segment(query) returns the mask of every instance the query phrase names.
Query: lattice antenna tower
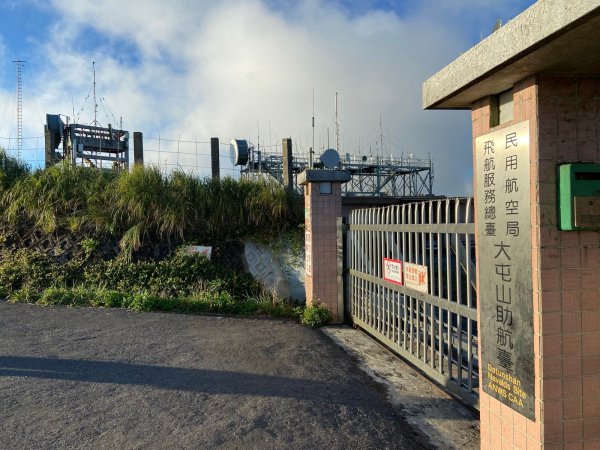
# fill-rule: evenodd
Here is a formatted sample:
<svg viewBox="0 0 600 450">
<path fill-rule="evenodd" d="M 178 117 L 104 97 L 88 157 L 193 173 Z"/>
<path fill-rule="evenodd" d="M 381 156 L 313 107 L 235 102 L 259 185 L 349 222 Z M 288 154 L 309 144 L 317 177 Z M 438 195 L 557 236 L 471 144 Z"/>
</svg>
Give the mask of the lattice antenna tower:
<svg viewBox="0 0 600 450">
<path fill-rule="evenodd" d="M 17 111 L 17 159 L 20 159 L 21 155 L 23 141 L 22 116 L 22 111 L 23 107 L 22 100 L 22 67 L 26 61 L 22 60 L 14 60 L 16 67 L 16 89 Z"/>
</svg>

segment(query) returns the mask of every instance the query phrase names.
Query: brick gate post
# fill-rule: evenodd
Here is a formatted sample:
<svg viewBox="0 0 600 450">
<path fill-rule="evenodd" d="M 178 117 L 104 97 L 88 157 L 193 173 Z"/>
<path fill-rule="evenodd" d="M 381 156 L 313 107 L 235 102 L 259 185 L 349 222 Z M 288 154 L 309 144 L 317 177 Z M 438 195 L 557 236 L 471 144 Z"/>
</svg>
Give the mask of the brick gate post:
<svg viewBox="0 0 600 450">
<path fill-rule="evenodd" d="M 481 449 L 575 449 L 600 448 L 600 164 L 600 63 L 588 64 L 600 39 L 600 0 L 573 3 L 567 0 L 538 2 L 424 83 L 424 108 L 457 108 L 471 110 L 473 140 L 476 218 L 481 445 Z"/>
<path fill-rule="evenodd" d="M 351 175 L 348 171 L 326 170 L 307 170 L 298 175 L 298 183 L 304 186 L 305 212 L 305 232 L 306 272 L 305 285 L 307 306 L 316 302 L 325 306 L 330 311 L 334 323 L 341 323 L 344 319 L 344 313 L 343 297 L 338 281 L 342 269 L 338 264 L 338 218 L 342 217 L 341 184 L 351 180 Z"/>
</svg>

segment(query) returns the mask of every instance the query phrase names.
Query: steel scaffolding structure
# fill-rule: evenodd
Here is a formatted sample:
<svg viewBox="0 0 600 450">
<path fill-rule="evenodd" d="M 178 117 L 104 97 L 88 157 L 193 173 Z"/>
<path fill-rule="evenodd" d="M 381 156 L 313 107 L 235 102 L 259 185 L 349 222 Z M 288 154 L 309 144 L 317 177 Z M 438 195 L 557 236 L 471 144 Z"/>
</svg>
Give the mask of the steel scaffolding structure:
<svg viewBox="0 0 600 450">
<path fill-rule="evenodd" d="M 377 156 L 365 156 L 359 157 L 346 154 L 334 168 L 349 171 L 352 176 L 351 181 L 342 186 L 344 196 L 393 196 L 404 197 L 429 196 L 433 195 L 433 164 L 431 159 L 424 159 L 416 158 L 411 155 L 398 158 L 385 158 Z M 283 158 L 281 154 L 275 154 L 267 152 L 249 146 L 247 163 L 241 166 L 241 173 L 243 177 L 262 177 L 269 176 L 274 178 L 283 184 Z M 298 192 L 302 189 L 297 183 L 297 175 L 301 172 L 310 168 L 308 158 L 294 154 L 292 161 L 293 185 Z M 312 169 L 324 169 L 324 164 L 318 160 L 313 163 Z"/>
<path fill-rule="evenodd" d="M 45 128 L 46 144 L 46 168 L 60 160 L 64 160 L 73 165 L 82 165 L 90 167 L 105 168 L 121 170 L 129 168 L 129 134 L 126 130 L 113 129 L 110 123 L 107 128 L 80 124 L 64 124 L 59 115 L 46 114 L 47 124 Z M 62 153 L 57 152 L 58 147 L 62 141 Z"/>
</svg>

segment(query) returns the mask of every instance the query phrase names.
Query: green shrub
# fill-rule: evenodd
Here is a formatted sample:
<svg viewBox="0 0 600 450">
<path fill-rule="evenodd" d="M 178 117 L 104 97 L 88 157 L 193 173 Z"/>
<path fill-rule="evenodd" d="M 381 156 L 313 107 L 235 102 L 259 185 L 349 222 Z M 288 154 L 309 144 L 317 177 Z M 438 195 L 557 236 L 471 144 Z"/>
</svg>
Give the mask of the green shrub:
<svg viewBox="0 0 600 450">
<path fill-rule="evenodd" d="M 236 297 L 249 297 L 257 295 L 259 291 L 259 285 L 250 275 L 236 273 L 212 262 L 202 255 L 189 255 L 181 253 L 177 253 L 161 261 L 147 261 L 131 262 L 122 258 L 92 263 L 85 267 L 83 275 L 85 282 L 91 285 L 102 285 L 109 289 L 130 292 L 147 292 L 164 297 L 173 296 L 189 296 L 195 291 L 206 291 L 214 293 L 227 292 Z"/>
<path fill-rule="evenodd" d="M 49 287 L 42 292 L 39 298 L 35 303 L 42 306 L 57 305 L 80 306 L 88 306 L 93 302 L 95 291 L 83 288 L 83 287 L 68 288 L 62 287 Z"/>
<path fill-rule="evenodd" d="M 84 252 L 86 257 L 90 257 L 98 248 L 100 246 L 100 242 L 98 239 L 90 238 L 85 238 L 80 242 L 80 246 L 81 246 Z"/>
<path fill-rule="evenodd" d="M 50 287 L 39 291 L 26 286 L 11 293 L 8 300 L 15 303 L 35 303 L 42 306 L 59 305 L 77 307 L 120 307 L 138 311 L 155 311 L 189 313 L 209 313 L 232 314 L 245 316 L 256 315 L 266 315 L 272 317 L 298 318 L 302 309 L 287 302 L 273 302 L 262 299 L 236 298 L 224 291 L 218 293 L 206 291 L 187 297 L 168 297 L 146 292 L 132 293 L 125 293 L 87 285 L 80 285 L 73 287 Z"/>
<path fill-rule="evenodd" d="M 323 306 L 318 304 L 314 304 L 310 306 L 307 306 L 303 311 L 301 317 L 301 323 L 308 326 L 315 327 L 320 327 L 326 325 L 331 319 L 331 315 L 329 311 Z"/>
<path fill-rule="evenodd" d="M 15 291 L 20 289 L 26 285 L 30 288 L 41 290 L 54 285 L 72 285 L 81 279 L 81 274 L 83 262 L 76 259 L 71 260 L 63 264 L 59 264 L 54 258 L 41 252 L 27 249 L 20 249 L 15 251 L 7 250 L 0 252 L 0 284 L 9 292 Z"/>
<path fill-rule="evenodd" d="M 10 302 L 17 303 L 36 303 L 39 299 L 41 295 L 38 289 L 33 288 L 29 286 L 24 286 L 19 289 L 9 293 L 8 298 Z"/>
</svg>

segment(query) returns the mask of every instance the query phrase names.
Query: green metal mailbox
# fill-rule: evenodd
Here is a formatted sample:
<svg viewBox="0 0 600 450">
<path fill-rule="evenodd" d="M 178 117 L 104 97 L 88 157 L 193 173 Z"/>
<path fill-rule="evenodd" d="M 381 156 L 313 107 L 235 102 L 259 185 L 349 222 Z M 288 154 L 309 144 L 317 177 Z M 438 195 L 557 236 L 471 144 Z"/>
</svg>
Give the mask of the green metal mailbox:
<svg viewBox="0 0 600 450">
<path fill-rule="evenodd" d="M 564 164 L 559 166 L 558 198 L 559 224 L 561 230 L 600 230 L 600 164 L 592 163 L 574 163 L 572 164 Z"/>
</svg>

